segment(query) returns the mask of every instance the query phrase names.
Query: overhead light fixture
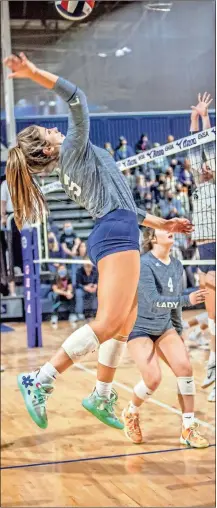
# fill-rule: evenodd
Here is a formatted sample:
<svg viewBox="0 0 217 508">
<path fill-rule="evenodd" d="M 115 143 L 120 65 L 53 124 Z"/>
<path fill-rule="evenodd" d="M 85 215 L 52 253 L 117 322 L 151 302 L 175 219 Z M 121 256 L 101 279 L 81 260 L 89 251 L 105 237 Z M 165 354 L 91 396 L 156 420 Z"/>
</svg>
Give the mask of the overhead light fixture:
<svg viewBox="0 0 217 508">
<path fill-rule="evenodd" d="M 171 1 L 171 3 L 161 3 L 156 2 L 152 3 L 148 3 L 145 7 L 146 9 L 155 11 L 166 12 L 170 12 L 172 5 L 173 5 Z"/>
</svg>

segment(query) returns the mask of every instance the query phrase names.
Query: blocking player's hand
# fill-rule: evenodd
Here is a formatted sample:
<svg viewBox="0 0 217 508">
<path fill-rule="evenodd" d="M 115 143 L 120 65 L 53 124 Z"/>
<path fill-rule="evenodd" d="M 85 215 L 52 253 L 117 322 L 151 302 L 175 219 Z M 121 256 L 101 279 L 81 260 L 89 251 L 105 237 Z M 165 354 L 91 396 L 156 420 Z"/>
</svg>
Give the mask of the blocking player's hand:
<svg viewBox="0 0 217 508">
<path fill-rule="evenodd" d="M 198 102 L 197 106 L 191 106 L 192 112 L 193 114 L 202 116 L 203 117 L 208 115 L 208 108 L 211 103 L 214 100 L 210 97 L 212 96 L 206 92 L 205 92 L 201 98 L 201 93 L 198 94 Z"/>
<path fill-rule="evenodd" d="M 204 302 L 207 295 L 208 295 L 208 291 L 204 289 L 196 291 L 190 293 L 189 298 L 191 305 L 196 305 Z"/>
<path fill-rule="evenodd" d="M 172 218 L 174 219 L 167 220 L 164 228 L 167 232 L 176 233 L 180 233 L 189 234 L 193 232 L 194 231 L 194 227 L 188 219 L 182 218 Z"/>
</svg>

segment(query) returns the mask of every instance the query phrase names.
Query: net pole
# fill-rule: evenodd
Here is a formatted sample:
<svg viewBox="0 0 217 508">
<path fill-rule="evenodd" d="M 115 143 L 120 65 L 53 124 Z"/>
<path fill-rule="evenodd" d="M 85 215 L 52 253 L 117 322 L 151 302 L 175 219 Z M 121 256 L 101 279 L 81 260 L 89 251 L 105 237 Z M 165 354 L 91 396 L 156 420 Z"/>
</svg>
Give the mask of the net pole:
<svg viewBox="0 0 217 508">
<path fill-rule="evenodd" d="M 3 64 L 3 72 L 4 94 L 5 107 L 6 117 L 6 123 L 7 145 L 8 148 L 12 147 L 16 145 L 16 128 L 14 112 L 14 97 L 13 80 L 8 78 L 8 76 L 11 71 Z M 11 34 L 10 27 L 9 4 L 9 0 L 5 0 L 1 2 L 1 34 L 2 56 L 2 60 L 11 54 Z"/>
</svg>

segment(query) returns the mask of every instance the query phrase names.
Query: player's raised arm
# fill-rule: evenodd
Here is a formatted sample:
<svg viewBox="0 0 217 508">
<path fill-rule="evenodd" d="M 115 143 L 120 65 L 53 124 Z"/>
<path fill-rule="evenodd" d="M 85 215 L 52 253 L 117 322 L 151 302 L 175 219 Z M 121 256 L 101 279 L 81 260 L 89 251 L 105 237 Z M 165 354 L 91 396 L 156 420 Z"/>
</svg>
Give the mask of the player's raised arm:
<svg viewBox="0 0 217 508">
<path fill-rule="evenodd" d="M 204 93 L 202 97 L 200 92 L 198 95 L 198 104 L 195 106 L 191 106 L 192 112 L 191 116 L 191 120 L 190 131 L 193 132 L 199 131 L 199 117 L 203 118 L 202 119 L 202 122 L 203 130 L 207 129 L 211 127 L 211 125 L 209 117 L 208 109 L 213 100 L 211 97 L 211 95 L 206 92 Z"/>
<path fill-rule="evenodd" d="M 15 55 L 11 55 L 4 60 L 4 64 L 12 71 L 8 78 L 28 79 L 48 89 L 53 89 L 66 103 L 67 101 L 70 110 L 67 137 L 69 140 L 69 147 L 77 145 L 80 147 L 85 146 L 89 138 L 89 113 L 85 94 L 75 85 L 64 79 L 56 75 L 38 68 L 34 63 L 27 59 L 24 53 L 20 53 L 19 57 Z"/>
</svg>

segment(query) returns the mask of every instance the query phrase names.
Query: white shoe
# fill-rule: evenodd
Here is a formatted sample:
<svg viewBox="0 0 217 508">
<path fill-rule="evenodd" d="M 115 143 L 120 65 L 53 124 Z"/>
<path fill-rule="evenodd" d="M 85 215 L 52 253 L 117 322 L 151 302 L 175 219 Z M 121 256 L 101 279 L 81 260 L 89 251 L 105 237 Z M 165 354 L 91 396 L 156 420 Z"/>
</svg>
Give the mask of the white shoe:
<svg viewBox="0 0 217 508">
<path fill-rule="evenodd" d="M 189 325 L 187 321 L 182 321 L 183 330 L 185 330 L 189 329 Z"/>
<path fill-rule="evenodd" d="M 199 338 L 200 339 L 202 334 L 201 331 L 200 326 L 197 326 L 188 336 L 188 340 L 192 342 L 197 342 Z"/>
<path fill-rule="evenodd" d="M 207 370 L 207 375 L 203 382 L 204 383 L 200 386 L 203 388 L 206 388 L 210 386 L 215 380 L 216 378 L 215 371 L 216 367 L 215 364 L 210 364 L 212 365 L 208 365 Z"/>
<path fill-rule="evenodd" d="M 77 318 L 78 318 L 79 321 L 83 321 L 85 318 L 84 314 L 78 314 Z"/>
<path fill-rule="evenodd" d="M 77 320 L 77 318 L 76 314 L 70 313 L 72 314 L 70 314 L 68 319 L 70 323 L 75 323 Z"/>
<path fill-rule="evenodd" d="M 51 315 L 51 324 L 53 325 L 57 325 L 58 321 L 58 316 L 57 315 L 53 315 L 52 317 Z"/>
<path fill-rule="evenodd" d="M 216 400 L 216 387 L 214 386 L 208 397 L 208 401 L 211 402 L 215 402 Z"/>
<path fill-rule="evenodd" d="M 210 341 L 208 340 L 202 335 L 198 342 L 199 349 L 203 350 L 205 351 L 210 350 Z"/>
</svg>

